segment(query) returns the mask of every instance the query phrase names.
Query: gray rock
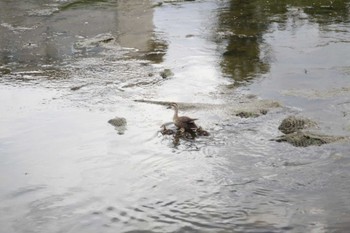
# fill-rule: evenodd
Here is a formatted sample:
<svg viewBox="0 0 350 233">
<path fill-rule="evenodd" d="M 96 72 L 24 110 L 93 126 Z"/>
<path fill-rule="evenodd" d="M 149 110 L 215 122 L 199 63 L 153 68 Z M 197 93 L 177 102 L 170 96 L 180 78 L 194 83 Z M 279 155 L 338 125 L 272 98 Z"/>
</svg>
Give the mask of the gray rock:
<svg viewBox="0 0 350 233">
<path fill-rule="evenodd" d="M 283 120 L 278 128 L 282 133 L 287 134 L 293 133 L 298 131 L 304 129 L 317 126 L 318 125 L 314 122 L 308 119 L 300 117 L 293 116 L 289 116 Z"/>
<path fill-rule="evenodd" d="M 108 123 L 110 123 L 112 125 L 116 127 L 125 126 L 126 126 L 127 122 L 125 118 L 121 117 L 116 117 L 114 118 L 109 120 Z"/>
<path fill-rule="evenodd" d="M 121 117 L 116 117 L 114 118 L 109 120 L 108 123 L 114 126 L 118 133 L 119 135 L 124 134 L 124 133 L 126 129 L 127 122 L 125 118 Z"/>
<path fill-rule="evenodd" d="M 173 72 L 169 69 L 164 69 L 161 73 L 160 71 L 160 76 L 164 79 L 169 77 L 173 75 Z"/>
<path fill-rule="evenodd" d="M 339 136 L 323 135 L 307 132 L 298 131 L 292 133 L 283 135 L 279 137 L 276 141 L 279 142 L 286 142 L 294 146 L 298 147 L 319 146 L 330 143 L 347 140 L 347 139 L 348 138 Z"/>
</svg>

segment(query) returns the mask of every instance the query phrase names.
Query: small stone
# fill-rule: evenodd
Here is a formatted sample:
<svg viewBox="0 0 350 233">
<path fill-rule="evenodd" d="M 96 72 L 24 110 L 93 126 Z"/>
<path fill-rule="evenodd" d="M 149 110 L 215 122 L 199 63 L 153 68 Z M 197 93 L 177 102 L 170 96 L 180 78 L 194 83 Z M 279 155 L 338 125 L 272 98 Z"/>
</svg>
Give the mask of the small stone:
<svg viewBox="0 0 350 233">
<path fill-rule="evenodd" d="M 113 223 L 118 222 L 120 221 L 119 218 L 115 217 L 112 217 L 111 220 L 111 222 L 115 222 Z"/>
<path fill-rule="evenodd" d="M 262 115 L 266 115 L 268 112 L 268 110 L 266 109 L 261 109 L 260 112 Z"/>
<path fill-rule="evenodd" d="M 109 206 L 105 209 L 108 211 L 114 211 L 116 209 L 112 206 Z"/>
<path fill-rule="evenodd" d="M 101 40 L 102 43 L 108 43 L 114 40 L 114 39 L 115 38 L 112 37 L 108 38 Z"/>
<path fill-rule="evenodd" d="M 242 118 L 254 118 L 259 116 L 259 114 L 251 112 L 242 111 L 238 113 L 235 115 Z"/>
<path fill-rule="evenodd" d="M 160 71 L 160 76 L 164 79 L 169 77 L 173 75 L 173 72 L 169 69 L 164 69 L 161 73 Z"/>
<path fill-rule="evenodd" d="M 125 126 L 127 123 L 126 119 L 122 117 L 116 117 L 114 118 L 109 120 L 108 123 L 109 123 L 114 126 L 117 127 Z"/>
</svg>

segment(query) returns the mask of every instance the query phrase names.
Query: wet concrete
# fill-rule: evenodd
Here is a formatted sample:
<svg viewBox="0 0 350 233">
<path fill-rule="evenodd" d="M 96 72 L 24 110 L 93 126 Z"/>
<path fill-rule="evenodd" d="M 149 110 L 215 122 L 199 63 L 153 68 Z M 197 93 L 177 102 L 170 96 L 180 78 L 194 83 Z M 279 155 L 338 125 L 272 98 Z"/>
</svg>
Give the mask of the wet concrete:
<svg viewBox="0 0 350 233">
<path fill-rule="evenodd" d="M 0 168 L 0 223 L 2 232 L 226 232 L 345 232 L 349 227 L 349 142 L 337 142 L 303 148 L 271 140 L 283 135 L 277 128 L 287 116 L 302 116 L 317 124 L 312 133 L 345 137 L 350 136 L 349 113 L 349 5 L 349 1 L 321 1 L 312 4 L 301 1 L 262 2 L 258 1 L 119 1 L 48 1 L 2 1 L 0 5 L 0 154 L 2 161 Z M 171 121 L 173 113 L 158 101 L 179 102 L 181 115 L 199 118 L 198 123 L 211 135 L 193 140 L 182 140 L 175 147 L 171 135 L 162 135 L 160 125 Z M 126 119 L 127 125 L 122 134 L 107 122 L 117 116 Z M 166 69 L 173 74 L 165 78 L 160 74 Z M 242 117 L 242 113 L 255 117 Z"/>
</svg>

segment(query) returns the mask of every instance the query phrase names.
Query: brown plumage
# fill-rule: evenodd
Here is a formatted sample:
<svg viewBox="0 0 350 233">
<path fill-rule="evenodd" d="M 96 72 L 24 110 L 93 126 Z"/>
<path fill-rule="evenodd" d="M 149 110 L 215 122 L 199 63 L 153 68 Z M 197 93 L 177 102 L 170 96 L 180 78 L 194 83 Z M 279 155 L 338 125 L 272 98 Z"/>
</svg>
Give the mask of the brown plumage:
<svg viewBox="0 0 350 233">
<path fill-rule="evenodd" d="M 173 103 L 168 107 L 174 109 L 173 123 L 179 128 L 181 129 L 182 128 L 186 130 L 187 131 L 192 131 L 197 129 L 198 128 L 194 121 L 198 119 L 191 118 L 186 116 L 178 116 L 178 105 L 175 103 Z"/>
</svg>

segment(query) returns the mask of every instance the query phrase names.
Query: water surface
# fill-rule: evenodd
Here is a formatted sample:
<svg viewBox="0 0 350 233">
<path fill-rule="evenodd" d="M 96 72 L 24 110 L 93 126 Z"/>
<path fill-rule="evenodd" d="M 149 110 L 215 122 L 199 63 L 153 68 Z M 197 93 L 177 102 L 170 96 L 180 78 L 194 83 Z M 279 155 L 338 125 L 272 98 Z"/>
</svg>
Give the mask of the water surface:
<svg viewBox="0 0 350 233">
<path fill-rule="evenodd" d="M 289 115 L 303 115 L 320 123 L 318 131 L 330 135 L 350 136 L 349 113 L 349 1 L 341 1 L 310 3 L 303 1 L 281 1 L 269 4 L 264 1 L 177 1 L 160 3 L 153 1 L 48 1 L 4 1 L 0 3 L 0 155 L 1 159 L 0 170 L 0 217 L 1 232 L 300 232 L 345 232 L 350 228 L 349 142 L 341 142 L 303 148 L 270 140 L 282 134 L 277 129 L 282 119 Z M 211 133 L 210 137 L 200 137 L 193 141 L 181 141 L 177 147 L 173 145 L 172 137 L 163 136 L 158 132 L 160 125 L 171 120 L 172 112 L 164 106 L 135 102 L 135 98 L 195 103 L 201 107 L 182 109 L 181 113 L 199 118 L 198 124 Z M 277 101 L 281 106 L 269 109 L 266 115 L 254 118 L 241 118 L 235 115 L 236 108 L 259 100 Z M 116 116 L 127 118 L 127 126 L 122 134 L 106 122 Z M 165 69 L 171 69 L 173 75 L 164 79 L 158 74 Z"/>
</svg>

